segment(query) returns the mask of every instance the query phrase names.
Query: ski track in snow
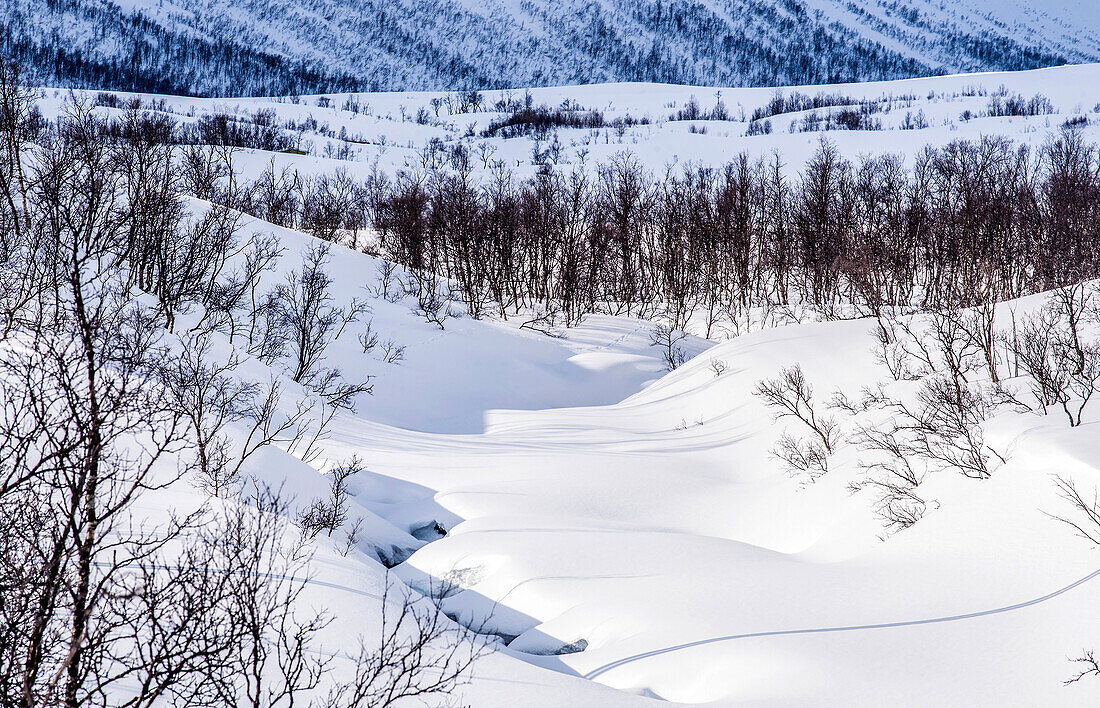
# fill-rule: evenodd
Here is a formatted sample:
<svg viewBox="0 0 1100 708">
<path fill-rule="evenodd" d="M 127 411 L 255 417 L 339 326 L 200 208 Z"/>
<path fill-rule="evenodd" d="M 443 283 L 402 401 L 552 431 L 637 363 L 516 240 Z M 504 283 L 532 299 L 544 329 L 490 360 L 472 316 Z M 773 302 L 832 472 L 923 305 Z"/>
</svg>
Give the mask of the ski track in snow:
<svg viewBox="0 0 1100 708">
<path fill-rule="evenodd" d="M 699 640 L 654 650 L 623 658 L 600 667 L 583 675 L 587 679 L 594 679 L 609 671 L 643 659 L 664 655 L 687 649 L 734 640 L 780 636 L 819 634 L 927 625 L 959 621 L 1016 611 L 1040 604 L 1058 597 L 1100 576 L 1099 569 L 1078 580 L 1040 597 L 1010 605 L 987 610 L 949 616 L 907 621 L 819 628 L 769 631 L 722 636 Z"/>
<path fill-rule="evenodd" d="M 600 667 L 585 674 L 583 678 L 593 680 L 607 672 L 634 662 L 687 649 L 735 640 L 781 636 L 806 635 L 894 628 L 954 622 L 1000 614 L 1028 608 L 1052 600 L 1089 582 L 1100 576 L 1100 568 L 1071 583 L 1039 597 L 1006 606 L 991 609 L 940 617 L 881 623 L 817 628 L 765 631 L 714 637 L 662 648 L 623 658 Z M 332 589 L 382 601 L 382 596 L 357 588 L 314 578 L 265 573 L 260 575 L 269 579 L 293 581 L 328 589 Z M 93 566 L 110 569 L 111 564 L 93 561 Z M 157 567 L 166 570 L 180 570 L 179 566 L 163 565 Z M 339 654 L 325 654 L 335 657 Z"/>
</svg>

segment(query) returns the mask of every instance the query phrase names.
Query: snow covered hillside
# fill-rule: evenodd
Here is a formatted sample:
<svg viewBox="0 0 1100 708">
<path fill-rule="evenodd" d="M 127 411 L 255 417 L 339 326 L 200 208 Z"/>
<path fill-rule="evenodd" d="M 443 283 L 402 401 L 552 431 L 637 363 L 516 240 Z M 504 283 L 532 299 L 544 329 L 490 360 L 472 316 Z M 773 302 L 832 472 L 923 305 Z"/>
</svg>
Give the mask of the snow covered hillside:
<svg viewBox="0 0 1100 708">
<path fill-rule="evenodd" d="M 626 83 L 484 92 L 339 93 L 236 99 L 15 89 L 0 76 L 0 151 L 0 426 L 0 593 L 55 603 L 49 632 L 21 632 L 36 603 L 0 605 L 0 696 L 20 692 L 6 676 L 26 676 L 47 705 L 64 689 L 100 705 L 289 705 L 269 678 L 298 683 L 297 706 L 437 705 L 625 708 L 666 706 L 1095 706 L 1100 685 L 1100 506 L 1100 281 L 1078 276 L 1099 263 L 1100 63 L 1046 69 L 775 90 Z M 855 251 L 775 269 L 780 278 L 837 278 L 835 289 L 765 284 L 726 308 L 672 302 L 679 280 L 619 301 L 594 286 L 571 303 L 555 293 L 582 289 L 545 262 L 622 238 L 633 225 L 587 216 L 643 182 L 654 196 L 683 187 L 671 177 L 690 164 L 720 172 L 740 153 L 773 169 L 779 216 L 760 208 L 745 270 L 784 259 L 759 254 L 825 228 L 812 221 L 815 176 L 842 175 L 846 185 L 880 185 L 866 166 L 886 155 L 881 200 L 824 199 L 827 225 L 860 214 L 843 237 L 862 247 L 881 234 L 943 248 L 908 261 Z M 1077 60 L 1100 50 L 1088 26 L 1071 40 L 1061 17 L 1097 23 L 1100 14 L 1065 1 L 1065 14 L 1010 0 L 979 17 L 978 3 L 901 9 L 812 0 L 832 33 L 859 32 L 928 66 L 998 67 L 974 55 L 930 55 L 931 37 L 1014 36 Z M 350 42 L 333 7 L 222 4 L 219 15 L 180 0 L 148 10 L 190 33 L 237 32 L 259 47 L 297 22 L 307 39 L 271 52 L 304 57 L 326 42 Z M 509 243 L 497 222 L 465 221 L 494 197 L 460 187 L 498 184 L 504 196 L 574 194 L 578 209 L 514 210 L 515 233 L 564 234 L 560 244 L 531 243 L 530 286 L 464 279 L 507 248 L 461 246 Z M 539 53 L 557 47 L 569 2 L 552 18 L 533 4 L 468 2 L 415 12 L 485 18 L 484 31 L 524 19 L 535 64 L 518 66 L 516 80 L 614 78 L 617 73 L 541 75 Z M 426 624 L 433 633 L 427 655 L 473 645 L 474 661 L 434 694 L 417 683 L 398 699 L 355 694 L 424 656 L 418 645 L 385 665 L 386 645 L 404 647 Z M 234 613 L 202 602 L 275 581 L 299 588 L 286 613 L 195 658 L 187 652 Z M 261 550 L 284 561 L 240 569 L 233 555 L 268 527 L 306 541 L 284 553 L 277 537 Z M 650 248 L 705 210 L 653 208 L 654 220 L 638 227 Z M 90 498 L 87 456 L 99 456 L 115 495 L 103 508 L 68 501 Z M 99 388 L 119 411 L 88 444 L 81 410 L 100 415 Z M 640 167 L 612 190 L 605 176 L 628 152 Z M 694 271 L 654 257 L 626 275 Z M 392 618 L 424 595 L 426 599 L 413 629 Z M 734 16 L 741 5 L 710 2 L 692 11 Z M 142 664 L 146 646 L 182 676 Z M 448 189 L 471 200 L 420 207 Z M 235 662 L 238 643 L 258 656 L 252 669 Z M 45 646 L 42 669 L 26 658 L 33 641 Z M 400 81 L 435 83 L 413 64 Z M 618 263 L 585 263 L 594 281 Z"/>
<path fill-rule="evenodd" d="M 445 601 L 444 610 L 508 641 L 479 663 L 463 699 L 472 706 L 653 705 L 652 699 L 695 705 L 1092 705 L 1098 688 L 1092 684 L 1061 685 L 1075 670 L 1066 658 L 1096 644 L 1098 550 L 1050 515 L 1073 517 L 1054 480 L 1056 474 L 1089 491 L 1100 484 L 1097 408 L 1075 429 L 1060 414 L 1005 413 L 987 425 L 986 439 L 1008 459 L 983 481 L 946 470 L 930 474 L 917 490 L 930 506 L 922 519 L 904 532 L 885 535 L 871 486 L 854 495 L 847 485 L 863 477 L 854 443 L 842 448 L 828 475 L 814 485 L 788 476 L 769 452 L 782 428 L 752 391 L 757 382 L 797 362 L 824 401 L 836 389 L 852 394 L 892 377 L 874 358 L 873 320 L 797 325 L 759 332 L 712 345 L 676 372 L 663 376 L 643 322 L 596 316 L 558 341 L 502 323 L 458 319 L 442 331 L 413 315 L 406 300 L 371 300 L 374 327 L 409 347 L 400 365 L 385 365 L 346 344 L 330 356 L 331 365 L 376 376 L 374 397 L 363 397 L 355 414 L 340 414 L 311 466 L 273 451 L 252 468 L 264 481 L 284 485 L 302 502 L 326 494 L 324 468 L 357 454 L 366 468 L 353 479 L 351 517 L 367 519 L 351 555 L 340 555 L 343 536 L 320 537 L 311 600 L 339 617 L 328 647 L 349 641 L 343 627 L 371 627 L 376 607 L 363 593 L 379 593 L 384 569 L 374 558 L 418 549 L 395 570 L 410 586 L 427 590 L 429 577 L 454 579 L 462 590 Z M 374 259 L 339 249 L 330 268 L 338 300 L 346 300 L 377 272 Z M 1005 328 L 1042 299 L 1003 304 L 996 319 Z M 277 230 L 291 266 L 309 238 Z M 497 410 L 499 406 L 541 407 L 569 406 L 550 410 Z M 1025 379 L 1012 377 L 1006 384 L 1024 390 Z M 717 376 L 712 361 L 727 367 Z"/>
<path fill-rule="evenodd" d="M 221 115 L 247 128 L 259 125 L 271 145 L 241 140 L 235 166 L 250 180 L 266 167 L 317 175 L 343 169 L 356 178 L 366 178 L 376 169 L 387 175 L 451 164 L 456 156 L 477 176 L 489 175 L 499 165 L 525 178 L 547 163 L 561 170 L 585 170 L 627 152 L 654 174 L 692 164 L 717 167 L 744 153 L 754 159 L 779 154 L 786 172 L 795 176 L 824 138 L 850 159 L 862 154 L 897 154 L 909 161 L 924 146 L 997 134 L 1036 148 L 1068 122 L 1077 126 L 1090 141 L 1100 137 L 1100 63 L 1029 71 L 967 74 L 900 81 L 791 87 L 782 89 L 628 83 L 478 92 L 472 96 L 463 92 L 340 93 L 286 98 L 209 99 L 137 93 L 143 107 L 192 128 Z M 594 125 L 536 125 L 538 118 L 523 114 L 525 107 L 555 109 L 582 120 L 597 113 Z M 44 105 L 54 112 L 67 95 L 65 90 L 45 91 Z M 129 95 L 122 94 L 103 110 L 119 117 Z M 835 121 L 845 111 L 857 113 L 853 125 Z M 493 126 L 513 126 L 511 133 Z"/>
<path fill-rule="evenodd" d="M 767 86 L 899 78 L 962 71 L 1023 69 L 1100 59 L 1100 30 L 1093 6 L 1062 0 L 1055 4 L 1026 0 L 967 0 L 951 4 L 916 0 L 904 4 L 881 2 L 730 0 L 704 3 L 626 0 L 541 3 L 498 0 L 450 0 L 438 4 L 400 0 L 324 0 L 317 2 L 182 0 L 171 2 L 80 0 L 60 4 L 34 0 L 19 0 L 0 8 L 3 51 L 41 72 L 43 80 L 54 84 L 209 95 L 241 95 L 323 91 L 491 88 L 624 81 Z"/>
</svg>

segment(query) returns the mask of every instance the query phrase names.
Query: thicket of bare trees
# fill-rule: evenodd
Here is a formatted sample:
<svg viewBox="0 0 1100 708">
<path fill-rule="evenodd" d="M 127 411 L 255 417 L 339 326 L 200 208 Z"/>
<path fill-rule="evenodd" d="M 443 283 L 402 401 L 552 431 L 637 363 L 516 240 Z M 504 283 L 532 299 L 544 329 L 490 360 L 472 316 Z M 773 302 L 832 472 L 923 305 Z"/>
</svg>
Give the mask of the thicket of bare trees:
<svg viewBox="0 0 1100 708">
<path fill-rule="evenodd" d="M 499 165 L 484 176 L 473 175 L 473 159 L 355 181 L 345 170 L 311 179 L 272 165 L 250 183 L 227 179 L 231 141 L 185 149 L 181 179 L 200 197 L 327 240 L 382 253 L 418 275 L 417 295 L 429 313 L 438 311 L 439 278 L 448 278 L 473 317 L 554 308 L 568 326 L 588 312 L 605 311 L 663 317 L 674 330 L 693 317 L 710 334 L 718 322 L 743 323 L 753 307 L 775 314 L 791 304 L 815 309 L 821 316 L 878 315 L 891 306 L 971 307 L 1080 282 L 1100 274 L 1100 151 L 1071 126 L 1035 151 L 1000 136 L 924 148 L 908 168 L 898 155 L 863 156 L 853 163 L 825 141 L 795 179 L 789 178 L 779 155 L 755 161 L 742 154 L 721 168 L 686 166 L 654 176 L 625 152 L 593 170 L 584 166 L 569 172 L 545 165 L 530 179 L 520 179 Z M 183 139 L 171 125 L 137 111 L 107 127 L 113 136 L 142 135 L 172 143 Z M 367 225 L 377 229 L 381 243 L 362 239 Z"/>
<path fill-rule="evenodd" d="M 241 478 L 243 461 L 272 443 L 308 460 L 334 409 L 350 406 L 366 385 L 349 383 L 323 365 L 325 348 L 363 309 L 355 303 L 339 308 L 328 293 L 323 250 L 310 253 L 305 264 L 274 289 L 264 290 L 261 279 L 280 255 L 267 239 L 241 240 L 233 210 L 221 204 L 195 214 L 186 201 L 187 180 L 177 177 L 175 152 L 148 123 L 137 121 L 119 135 L 79 100 L 55 123 L 43 124 L 15 66 L 0 61 L 0 706 L 250 706 L 257 708 L 321 703 L 332 661 L 351 661 L 358 672 L 373 672 L 372 693 L 390 700 L 420 685 L 423 696 L 444 697 L 460 684 L 484 642 L 411 598 L 383 620 L 384 638 L 395 644 L 380 648 L 368 641 L 358 657 L 327 658 L 316 643 L 331 618 L 300 603 L 310 582 L 308 545 L 289 518 L 286 498 Z M 191 480 L 218 498 L 187 515 L 149 516 L 147 495 Z M 311 395 L 287 397 L 278 381 L 246 381 L 237 370 L 244 352 L 279 365 Z M 337 683 L 326 706 L 359 705 L 348 686 Z M 335 513 L 326 523 L 343 524 L 347 490 L 335 484 Z M 192 327 L 176 327 L 184 313 Z"/>
<path fill-rule="evenodd" d="M 1046 304 L 1039 312 L 1022 319 L 1013 350 L 1018 367 L 1031 377 L 1033 394 L 1044 414 L 1051 405 L 1060 408 L 1072 427 L 1081 425 L 1084 411 L 1100 384 L 1100 342 L 1087 337 L 1086 328 L 1100 324 L 1100 304 L 1096 290 L 1090 283 L 1078 283 L 1055 290 Z"/>
<path fill-rule="evenodd" d="M 754 162 L 743 155 L 721 169 L 689 167 L 656 179 L 628 155 L 621 155 L 592 174 L 546 170 L 523 182 L 500 170 L 482 182 L 465 172 L 441 171 L 374 180 L 368 189 L 383 252 L 412 269 L 425 269 L 455 280 L 472 316 L 481 316 L 494 302 L 502 315 L 555 302 L 571 323 L 585 313 L 600 310 L 667 317 L 674 328 L 691 316 L 705 323 L 706 335 L 719 320 L 740 321 L 750 307 L 809 306 L 828 317 L 851 313 L 875 315 L 892 306 L 971 307 L 1078 282 L 1100 273 L 1100 211 L 1100 153 L 1070 129 L 1034 153 L 1001 137 L 922 150 L 910 170 L 894 155 L 863 158 L 853 165 L 825 142 L 795 181 L 786 178 L 779 157 Z"/>
<path fill-rule="evenodd" d="M 946 308 L 882 316 L 872 332 L 875 337 L 874 355 L 893 379 L 862 389 L 857 397 L 837 390 L 825 404 L 815 398 L 812 386 L 798 365 L 782 369 L 778 377 L 759 381 L 754 394 L 780 418 L 792 418 L 801 422 L 780 435 L 773 451 L 792 474 L 812 483 L 828 472 L 830 458 L 844 445 L 855 451 L 862 475 L 849 485 L 853 492 L 872 489 L 875 509 L 889 530 L 905 529 L 920 519 L 930 503 L 917 490 L 931 472 L 950 472 L 979 480 L 989 478 L 1007 454 L 986 440 L 983 424 L 999 411 L 1009 409 L 1064 416 L 1071 428 L 1079 425 L 1100 384 L 1100 290 L 1095 283 L 1076 283 L 1052 290 L 1040 307 L 998 321 L 995 308 L 988 302 L 968 309 Z"/>
</svg>

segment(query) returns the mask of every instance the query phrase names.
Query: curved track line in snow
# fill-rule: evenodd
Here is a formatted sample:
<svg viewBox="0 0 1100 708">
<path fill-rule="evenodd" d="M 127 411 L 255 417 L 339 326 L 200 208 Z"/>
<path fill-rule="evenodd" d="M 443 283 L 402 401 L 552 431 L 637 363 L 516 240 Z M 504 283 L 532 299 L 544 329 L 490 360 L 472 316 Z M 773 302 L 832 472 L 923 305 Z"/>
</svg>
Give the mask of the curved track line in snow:
<svg viewBox="0 0 1100 708">
<path fill-rule="evenodd" d="M 696 647 L 741 639 L 794 635 L 819 634 L 925 625 L 959 621 L 1009 612 L 1040 604 L 1060 596 L 1100 576 L 1100 568 L 1069 584 L 1040 597 L 992 609 L 948 616 L 915 620 L 871 624 L 802 629 L 766 631 L 714 637 L 648 651 L 614 661 L 584 674 L 583 678 L 592 680 L 609 671 L 640 660 Z M 357 588 L 306 577 L 287 576 L 274 574 L 261 574 L 272 579 L 287 579 L 381 600 L 380 595 Z M 93 562 L 96 567 L 109 567 L 107 563 Z M 177 566 L 158 566 L 174 570 Z"/>
<path fill-rule="evenodd" d="M 587 679 L 594 679 L 607 672 L 633 662 L 690 648 L 740 639 L 777 636 L 831 633 L 944 623 L 969 619 L 1014 611 L 1046 602 L 1072 590 L 1100 576 L 1099 569 L 1082 578 L 1043 596 L 1011 605 L 987 610 L 949 616 L 925 619 L 872 624 L 817 628 L 767 631 L 715 637 L 653 650 L 622 658 L 593 670 L 583 676 Z"/>
</svg>

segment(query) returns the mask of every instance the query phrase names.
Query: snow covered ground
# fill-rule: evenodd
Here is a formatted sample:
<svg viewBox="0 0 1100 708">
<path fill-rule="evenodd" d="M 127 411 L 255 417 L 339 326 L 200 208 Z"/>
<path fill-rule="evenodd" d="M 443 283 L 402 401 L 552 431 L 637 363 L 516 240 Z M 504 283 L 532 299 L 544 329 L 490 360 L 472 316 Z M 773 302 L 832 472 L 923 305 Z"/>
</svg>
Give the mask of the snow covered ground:
<svg viewBox="0 0 1100 708">
<path fill-rule="evenodd" d="M 973 481 L 943 473 L 928 482 L 939 506 L 916 525 L 885 540 L 865 496 L 850 496 L 843 485 L 855 472 L 850 462 L 809 488 L 789 479 L 767 454 L 776 434 L 769 414 L 750 392 L 755 382 L 796 361 L 819 387 L 852 390 L 888 377 L 872 360 L 868 321 L 777 328 L 722 343 L 618 404 L 535 411 L 486 411 L 487 429 L 477 436 L 424 433 L 384 425 L 370 412 L 395 383 L 431 419 L 445 402 L 411 382 L 427 371 L 408 359 L 401 384 L 380 374 L 377 399 L 338 421 L 325 450 L 335 460 L 359 453 L 372 474 L 355 489 L 357 503 L 405 531 L 438 521 L 449 535 L 418 550 L 397 571 L 415 587 L 428 576 L 459 578 L 463 591 L 446 608 L 473 621 L 488 616 L 493 632 L 517 638 L 484 664 L 467 698 L 474 705 L 511 705 L 515 691 L 534 705 L 598 705 L 613 699 L 595 683 L 623 690 L 614 701 L 643 704 L 643 697 L 723 705 L 1086 705 L 1095 702 L 1095 686 L 1061 686 L 1071 669 L 1066 657 L 1094 642 L 1100 581 L 1088 582 L 1033 606 L 995 612 L 1046 596 L 1100 570 L 1100 553 L 1047 514 L 1069 513 L 1050 476 L 1067 474 L 1089 489 L 1100 481 L 1096 420 L 1071 431 L 1059 419 L 1015 414 L 991 426 L 988 435 L 1011 454 L 989 481 Z M 465 321 L 460 329 L 439 336 L 459 340 L 448 350 L 460 387 L 476 383 L 486 401 L 502 388 L 515 395 L 587 360 L 631 369 L 638 384 L 654 375 L 633 323 L 607 322 L 603 341 L 554 343 L 539 362 L 519 358 L 539 344 L 494 325 Z M 333 558 L 321 578 L 354 586 L 381 570 Z M 467 351 L 464 340 L 489 342 L 500 337 L 499 352 Z M 708 362 L 722 358 L 730 369 L 716 378 Z M 560 673 L 532 672 L 516 658 Z M 584 651 L 556 656 L 555 652 L 583 643 Z"/>
<path fill-rule="evenodd" d="M 1085 119 L 1084 132 L 1092 140 L 1100 135 L 1100 63 L 1019 72 L 998 72 L 891 81 L 775 89 L 704 87 L 630 83 L 530 89 L 532 104 L 556 108 L 567 101 L 584 109 L 601 111 L 607 124 L 618 118 L 649 119 L 650 124 L 627 126 L 620 137 L 615 128 L 557 130 L 562 168 L 590 168 L 626 150 L 655 173 L 686 163 L 721 165 L 743 152 L 755 158 L 779 153 L 789 174 L 797 174 L 823 137 L 835 143 L 844 155 L 895 153 L 911 158 L 922 146 L 1000 134 L 1034 147 L 1067 121 Z M 497 161 L 521 177 L 535 173 L 532 138 L 481 137 L 481 133 L 492 121 L 510 115 L 493 109 L 499 100 L 525 102 L 525 90 L 486 91 L 478 112 L 450 112 L 443 92 L 332 94 L 321 97 L 218 99 L 141 95 L 147 108 L 154 99 L 183 124 L 220 111 L 246 120 L 258 110 L 273 111 L 278 123 L 295 121 L 302 155 L 289 153 L 238 155 L 237 165 L 247 177 L 273 163 L 311 174 L 343 169 L 360 178 L 375 170 L 423 169 L 425 147 L 436 138 L 448 149 L 461 144 L 470 151 L 474 173 L 488 172 Z M 772 134 L 748 135 L 751 116 L 778 95 L 790 97 L 797 92 L 806 96 L 837 95 L 852 102 L 815 111 L 822 118 L 864 100 L 877 104 L 880 130 L 840 130 L 799 132 L 808 111 L 787 112 L 769 118 Z M 1033 116 L 989 116 L 990 101 L 999 96 L 1049 99 L 1052 113 Z M 693 101 L 707 114 L 721 101 L 731 120 L 669 120 Z M 56 110 L 69 92 L 55 89 L 45 92 L 44 111 Z M 348 151 L 345 159 L 336 159 L 340 147 Z M 545 152 L 553 135 L 539 143 Z"/>
<path fill-rule="evenodd" d="M 1091 580 L 1033 605 L 1019 605 L 1053 594 L 1100 569 L 1100 552 L 1047 514 L 1069 514 L 1050 475 L 1070 476 L 1087 489 L 1100 483 L 1097 413 L 1073 431 L 1056 415 L 1010 414 L 990 424 L 987 435 L 1009 459 L 986 481 L 940 472 L 925 484 L 936 505 L 916 526 L 886 538 L 866 495 L 850 495 L 844 485 L 857 474 L 852 454 L 819 483 L 807 487 L 788 477 L 768 453 L 778 430 L 751 388 L 784 365 L 799 362 L 819 391 L 852 390 L 890 377 L 872 358 L 871 322 L 862 320 L 794 326 L 758 332 L 717 344 L 666 377 L 648 342 L 646 322 L 595 316 L 561 341 L 518 329 L 516 324 L 457 318 L 443 331 L 414 317 L 407 303 L 374 302 L 373 326 L 409 347 L 400 365 L 384 365 L 346 347 L 329 358 L 349 372 L 377 375 L 375 394 L 335 421 L 322 457 L 310 467 L 274 450 L 252 470 L 268 482 L 283 483 L 303 501 L 325 493 L 324 464 L 359 454 L 369 470 L 354 480 L 354 513 L 368 520 L 359 551 L 343 558 L 334 550 L 343 540 L 320 538 L 316 601 L 339 617 L 336 642 L 347 640 L 347 627 L 370 627 L 385 571 L 374 559 L 374 548 L 420 548 L 395 571 L 413 587 L 427 587 L 426 577 L 457 579 L 463 591 L 447 601 L 447 611 L 514 640 L 480 664 L 465 699 L 472 705 L 644 705 L 651 699 L 723 705 L 1092 705 L 1096 689 L 1087 683 L 1061 686 L 1072 670 L 1066 657 L 1094 644 L 1100 580 Z M 342 286 L 371 278 L 376 264 L 368 255 L 340 251 L 330 274 Z M 411 534 L 437 522 L 448 534 L 426 545 Z M 290 252 L 307 247 L 308 237 L 278 232 Z M 713 358 L 729 366 L 715 377 Z"/>
<path fill-rule="evenodd" d="M 857 449 L 842 445 L 828 475 L 812 486 L 790 478 L 768 451 L 784 427 L 752 392 L 756 382 L 798 362 L 822 398 L 890 379 L 873 355 L 872 320 L 814 323 L 753 332 L 724 342 L 687 341 L 693 359 L 670 374 L 649 342 L 651 322 L 595 315 L 559 340 L 519 327 L 522 322 L 452 318 L 443 331 L 411 312 L 412 297 L 391 302 L 364 292 L 378 282 L 378 259 L 335 246 L 329 271 L 338 303 L 368 296 L 372 328 L 406 348 L 403 362 L 385 364 L 347 335 L 336 342 L 327 359 L 350 377 L 374 376 L 375 392 L 335 419 L 320 458 L 309 464 L 269 448 L 248 471 L 297 495 L 301 504 L 325 493 L 328 464 L 359 454 L 367 470 L 353 478 L 354 517 L 364 518 L 364 533 L 349 556 L 336 551 L 344 539 L 319 537 L 311 602 L 327 608 L 339 620 L 327 630 L 325 650 L 337 651 L 376 622 L 385 573 L 378 551 L 407 558 L 394 572 L 414 589 L 432 578 L 452 578 L 462 591 L 446 601 L 446 611 L 505 637 L 478 667 L 462 699 L 471 706 L 639 706 L 672 703 L 735 706 L 1095 705 L 1099 687 L 1088 681 L 1062 686 L 1074 670 L 1067 658 L 1100 644 L 1100 551 L 1052 516 L 1072 513 L 1051 478 L 1058 474 L 1089 490 L 1100 484 L 1100 403 L 1093 403 L 1082 426 L 1070 429 L 1061 414 L 1004 413 L 986 425 L 986 439 L 1007 458 L 986 481 L 947 472 L 932 473 L 919 490 L 931 503 L 923 519 L 904 531 L 886 535 L 867 495 L 846 488 L 859 475 Z M 994 74 L 804 89 L 867 98 L 913 94 L 911 106 L 882 114 L 885 130 L 828 132 L 846 156 L 891 151 L 912 154 L 920 145 L 996 133 L 1037 145 L 1068 118 L 1086 115 L 1088 136 L 1097 137 L 1100 64 L 1013 74 Z M 534 89 L 535 103 L 569 100 L 616 115 L 650 116 L 656 122 L 584 141 L 586 131 L 561 131 L 572 165 L 592 164 L 628 148 L 655 170 L 672 161 L 718 163 L 743 150 L 759 156 L 778 150 L 796 171 L 823 134 L 787 132 L 792 116 L 778 116 L 771 135 L 745 137 L 745 121 L 664 121 L 693 95 L 709 109 L 718 90 L 645 84 Z M 499 113 L 443 116 L 450 125 L 422 126 L 400 117 L 428 104 L 433 94 L 360 95 L 371 115 L 341 110 L 347 96 L 331 96 L 335 108 L 253 99 L 226 102 L 167 97 L 165 104 L 184 118 L 207 111 L 275 108 L 280 119 L 312 117 L 364 139 L 353 162 L 309 155 L 255 153 L 239 163 L 243 171 L 260 170 L 271 159 L 305 170 L 402 168 L 431 136 L 459 142 L 468 122 L 483 126 Z M 1046 95 L 1058 112 L 1044 116 L 959 120 L 963 110 L 981 111 L 1002 84 L 1010 93 Z M 245 231 L 275 234 L 287 250 L 278 269 L 290 270 L 313 239 L 246 218 Z M 530 173 L 530 140 L 492 140 L 497 159 Z M 721 89 L 722 100 L 735 115 L 767 103 L 772 90 Z M 1000 306 L 999 322 L 1039 304 L 1039 297 Z M 929 127 L 902 132 L 904 115 L 920 110 Z M 195 492 L 181 489 L 165 499 L 175 504 Z M 434 523 L 447 534 L 425 542 Z M 330 139 L 312 135 L 313 153 Z M 51 92 L 46 112 L 64 97 Z"/>
</svg>

